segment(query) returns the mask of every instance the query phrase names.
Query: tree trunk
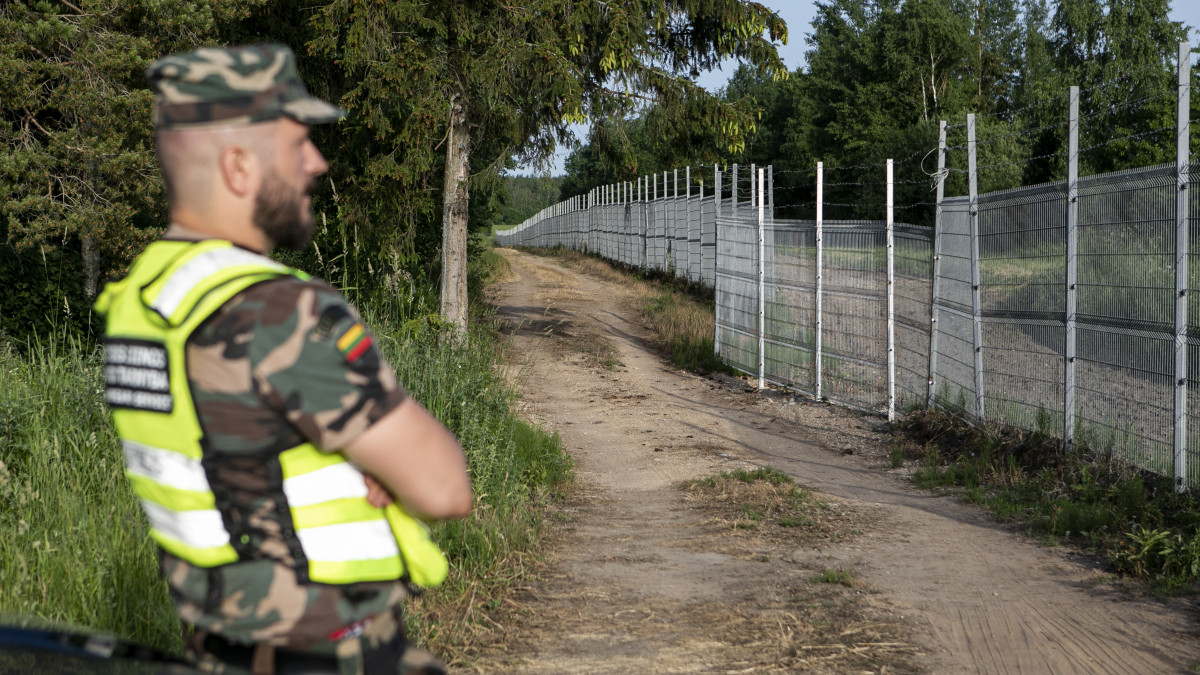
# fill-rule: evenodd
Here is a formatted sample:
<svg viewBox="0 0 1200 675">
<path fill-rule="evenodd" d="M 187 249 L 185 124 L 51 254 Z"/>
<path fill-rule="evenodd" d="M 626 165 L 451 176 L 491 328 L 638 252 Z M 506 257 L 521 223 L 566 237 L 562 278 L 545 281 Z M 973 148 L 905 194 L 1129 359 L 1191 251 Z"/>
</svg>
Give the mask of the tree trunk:
<svg viewBox="0 0 1200 675">
<path fill-rule="evenodd" d="M 467 325 L 467 224 L 468 213 L 469 137 L 466 118 L 466 94 L 460 91 L 451 98 L 451 108 L 447 134 L 444 180 L 442 268 L 441 313 L 447 322 L 457 327 L 460 332 L 465 332 Z"/>
<path fill-rule="evenodd" d="M 82 255 L 85 265 L 85 289 L 86 296 L 90 299 L 95 299 L 98 289 L 99 267 L 99 253 L 94 250 L 94 244 L 90 235 L 84 235 L 82 238 Z"/>
</svg>

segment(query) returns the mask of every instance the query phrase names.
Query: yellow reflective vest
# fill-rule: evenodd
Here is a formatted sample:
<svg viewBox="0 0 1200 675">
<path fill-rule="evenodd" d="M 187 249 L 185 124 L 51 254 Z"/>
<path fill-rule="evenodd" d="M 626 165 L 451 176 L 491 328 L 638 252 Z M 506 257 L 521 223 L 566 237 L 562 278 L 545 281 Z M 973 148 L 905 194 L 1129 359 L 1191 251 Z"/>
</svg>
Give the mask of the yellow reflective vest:
<svg viewBox="0 0 1200 675">
<path fill-rule="evenodd" d="M 95 307 L 106 318 L 105 357 L 106 396 L 126 457 L 126 473 L 149 519 L 151 536 L 166 551 L 194 565 L 209 568 L 258 557 L 258 552 L 245 545 L 250 539 L 221 508 L 210 483 L 209 463 L 220 460 L 203 450 L 201 428 L 188 385 L 185 344 L 195 329 L 224 303 L 253 284 L 289 275 L 307 280 L 308 276 L 222 239 L 199 242 L 157 241 L 135 261 L 127 278 L 106 286 Z M 334 584 L 404 579 L 429 588 L 444 581 L 448 563 L 422 524 L 394 504 L 382 510 L 368 504 L 363 473 L 339 452 L 324 452 L 307 442 L 265 460 L 276 462 L 283 482 L 272 498 L 287 506 L 281 533 L 293 554 L 298 579 Z"/>
</svg>

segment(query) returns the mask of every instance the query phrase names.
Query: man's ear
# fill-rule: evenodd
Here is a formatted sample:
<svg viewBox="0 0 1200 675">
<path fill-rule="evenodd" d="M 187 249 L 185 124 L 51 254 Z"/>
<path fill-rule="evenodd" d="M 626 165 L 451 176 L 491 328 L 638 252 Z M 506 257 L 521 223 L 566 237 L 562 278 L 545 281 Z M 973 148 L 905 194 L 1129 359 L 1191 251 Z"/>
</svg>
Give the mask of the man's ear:
<svg viewBox="0 0 1200 675">
<path fill-rule="evenodd" d="M 218 158 L 218 163 L 221 177 L 229 191 L 238 197 L 246 197 L 256 190 L 261 174 L 261 161 L 256 153 L 245 147 L 237 145 L 229 145 L 222 149 Z"/>
</svg>

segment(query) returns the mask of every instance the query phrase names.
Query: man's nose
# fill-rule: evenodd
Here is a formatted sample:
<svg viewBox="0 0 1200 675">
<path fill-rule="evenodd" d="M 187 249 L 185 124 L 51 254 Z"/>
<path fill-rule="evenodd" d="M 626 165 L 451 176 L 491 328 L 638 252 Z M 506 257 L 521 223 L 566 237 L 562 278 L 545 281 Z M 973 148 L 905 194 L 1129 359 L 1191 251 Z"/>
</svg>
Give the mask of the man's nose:
<svg viewBox="0 0 1200 675">
<path fill-rule="evenodd" d="M 315 146 L 310 146 L 311 150 L 308 163 L 309 173 L 314 176 L 321 175 L 328 171 L 329 166 L 322 154 Z"/>
</svg>

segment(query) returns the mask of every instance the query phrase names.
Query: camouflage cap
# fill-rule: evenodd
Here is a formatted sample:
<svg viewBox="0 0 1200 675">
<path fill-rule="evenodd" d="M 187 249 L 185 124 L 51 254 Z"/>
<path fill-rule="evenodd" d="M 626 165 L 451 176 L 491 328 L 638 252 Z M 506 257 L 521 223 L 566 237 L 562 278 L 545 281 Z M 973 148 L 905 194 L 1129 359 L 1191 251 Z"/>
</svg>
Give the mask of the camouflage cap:
<svg viewBox="0 0 1200 675">
<path fill-rule="evenodd" d="M 262 44 L 249 46 L 201 49 L 162 57 L 148 68 L 147 77 L 156 92 L 155 126 L 159 129 L 239 125 L 272 120 L 285 116 L 306 124 L 332 123 L 345 116 L 345 110 L 309 95 L 298 74 L 294 53 L 286 46 L 279 44 Z"/>
</svg>

